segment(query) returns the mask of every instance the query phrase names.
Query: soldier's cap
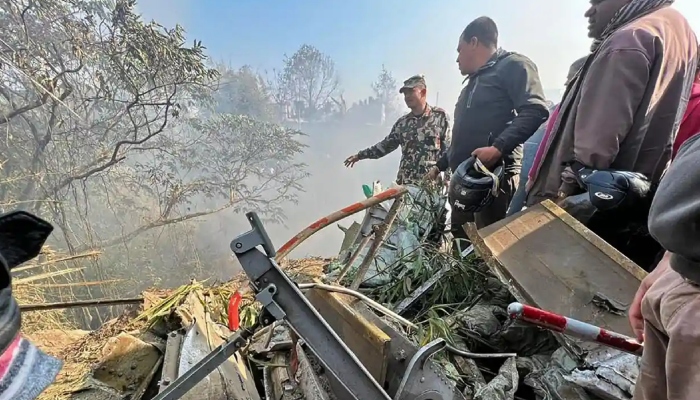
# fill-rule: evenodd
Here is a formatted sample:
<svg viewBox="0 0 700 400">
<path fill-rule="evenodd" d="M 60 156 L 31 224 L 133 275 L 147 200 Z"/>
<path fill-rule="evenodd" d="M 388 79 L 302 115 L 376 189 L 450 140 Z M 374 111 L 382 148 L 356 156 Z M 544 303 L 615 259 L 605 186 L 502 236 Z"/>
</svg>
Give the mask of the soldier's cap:
<svg viewBox="0 0 700 400">
<path fill-rule="evenodd" d="M 415 75 L 411 77 L 404 81 L 403 86 L 400 88 L 399 93 L 403 93 L 405 89 L 412 89 L 418 87 L 426 88 L 425 76 L 421 74 Z"/>
</svg>

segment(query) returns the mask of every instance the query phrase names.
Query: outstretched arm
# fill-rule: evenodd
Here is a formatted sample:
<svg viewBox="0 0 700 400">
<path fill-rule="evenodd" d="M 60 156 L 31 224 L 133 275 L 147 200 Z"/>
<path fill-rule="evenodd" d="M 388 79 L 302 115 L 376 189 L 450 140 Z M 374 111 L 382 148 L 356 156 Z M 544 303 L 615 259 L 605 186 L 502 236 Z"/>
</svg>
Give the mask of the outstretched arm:
<svg viewBox="0 0 700 400">
<path fill-rule="evenodd" d="M 399 147 L 401 139 L 399 131 L 397 127 L 398 121 L 392 128 L 389 134 L 380 142 L 370 147 L 360 151 L 357 155 L 359 159 L 377 159 L 388 155 Z"/>
</svg>

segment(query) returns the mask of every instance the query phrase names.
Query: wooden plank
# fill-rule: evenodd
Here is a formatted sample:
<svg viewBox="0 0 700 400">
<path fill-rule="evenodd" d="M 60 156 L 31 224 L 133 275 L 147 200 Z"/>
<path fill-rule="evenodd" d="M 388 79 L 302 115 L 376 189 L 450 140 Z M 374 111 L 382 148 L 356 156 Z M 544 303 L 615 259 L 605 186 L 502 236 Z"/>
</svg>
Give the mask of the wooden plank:
<svg viewBox="0 0 700 400">
<path fill-rule="evenodd" d="M 597 293 L 603 294 L 610 299 L 623 304 L 629 304 L 646 273 L 634 263 L 581 224 L 551 201 L 547 201 L 483 229 L 472 235 L 472 241 L 478 251 L 501 280 L 507 283 L 518 300 L 534 306 L 600 326 L 624 334 L 633 335 L 626 316 L 614 314 L 591 303 Z"/>
<path fill-rule="evenodd" d="M 389 355 L 388 349 L 390 340 L 389 336 L 348 305 L 351 303 L 347 296 L 318 289 L 312 289 L 307 292 L 306 296 L 311 303 L 362 363 L 376 380 L 381 384 L 386 381 L 387 366 Z"/>
</svg>

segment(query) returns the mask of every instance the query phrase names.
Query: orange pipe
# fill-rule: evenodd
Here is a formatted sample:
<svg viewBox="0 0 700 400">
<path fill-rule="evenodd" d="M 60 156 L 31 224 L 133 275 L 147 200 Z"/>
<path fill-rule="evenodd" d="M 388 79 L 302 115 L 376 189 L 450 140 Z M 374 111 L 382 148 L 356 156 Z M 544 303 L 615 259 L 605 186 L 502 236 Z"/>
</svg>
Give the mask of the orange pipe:
<svg viewBox="0 0 700 400">
<path fill-rule="evenodd" d="M 304 241 L 317 232 L 329 225 L 356 213 L 388 200 L 397 198 L 408 192 L 407 188 L 403 186 L 397 186 L 386 190 L 374 196 L 348 206 L 340 210 L 334 212 L 325 217 L 318 220 L 308 226 L 303 230 L 293 237 L 278 249 L 275 259 L 278 262 L 285 258 L 289 253 Z"/>
</svg>

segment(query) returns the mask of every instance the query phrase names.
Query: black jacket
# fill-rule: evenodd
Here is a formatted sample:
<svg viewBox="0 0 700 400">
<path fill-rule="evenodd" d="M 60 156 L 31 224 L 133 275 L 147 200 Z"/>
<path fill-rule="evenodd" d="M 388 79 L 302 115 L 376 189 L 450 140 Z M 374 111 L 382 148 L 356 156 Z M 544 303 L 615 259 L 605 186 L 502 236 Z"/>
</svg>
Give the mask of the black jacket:
<svg viewBox="0 0 700 400">
<path fill-rule="evenodd" d="M 522 154 L 522 145 L 539 127 L 548 118 L 549 114 L 536 65 L 525 56 L 499 49 L 487 64 L 475 73 L 469 76 L 467 85 L 463 88 L 456 105 L 451 145 L 446 155 L 438 161 L 437 166 L 442 172 L 448 168 L 455 170 L 459 164 L 468 158 L 475 149 L 492 145 L 499 149 L 505 158 L 507 170 L 518 173 L 520 169 Z"/>
</svg>

